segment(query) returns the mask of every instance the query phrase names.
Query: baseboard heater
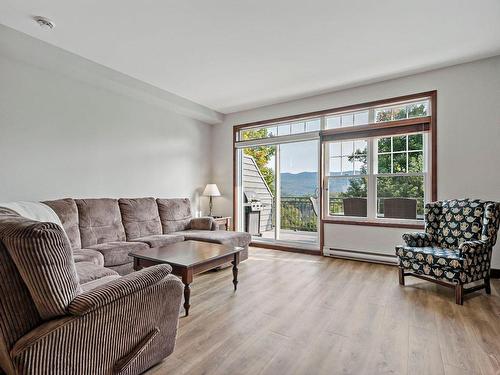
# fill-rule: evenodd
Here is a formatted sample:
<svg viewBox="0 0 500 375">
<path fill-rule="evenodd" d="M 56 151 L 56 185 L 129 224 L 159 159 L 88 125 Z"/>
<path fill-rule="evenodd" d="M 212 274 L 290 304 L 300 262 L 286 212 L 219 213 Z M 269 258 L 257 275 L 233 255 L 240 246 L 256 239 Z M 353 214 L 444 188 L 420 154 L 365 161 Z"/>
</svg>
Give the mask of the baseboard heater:
<svg viewBox="0 0 500 375">
<path fill-rule="evenodd" d="M 323 249 L 323 254 L 326 256 L 331 256 L 331 257 L 347 259 L 364 261 L 376 263 L 380 263 L 393 265 L 397 264 L 397 259 L 395 255 L 391 255 L 371 252 L 351 250 L 338 249 L 325 247 Z"/>
</svg>

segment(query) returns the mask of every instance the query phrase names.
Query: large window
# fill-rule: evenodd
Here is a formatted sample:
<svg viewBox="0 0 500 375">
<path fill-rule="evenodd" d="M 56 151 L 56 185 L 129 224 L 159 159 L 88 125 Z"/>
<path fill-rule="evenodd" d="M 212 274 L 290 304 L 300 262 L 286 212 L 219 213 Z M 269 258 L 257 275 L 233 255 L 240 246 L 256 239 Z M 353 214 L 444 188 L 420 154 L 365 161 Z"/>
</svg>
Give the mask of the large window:
<svg viewBox="0 0 500 375">
<path fill-rule="evenodd" d="M 323 203 L 324 217 L 329 220 L 368 222 L 419 223 L 424 217 L 424 202 L 433 199 L 432 185 L 431 140 L 431 98 L 420 98 L 416 100 L 385 105 L 381 107 L 374 106 L 363 110 L 334 114 L 327 117 L 325 130 L 321 132 L 324 160 Z"/>
<path fill-rule="evenodd" d="M 325 198 L 328 202 L 328 209 L 327 216 L 336 217 L 355 217 L 418 220 L 423 219 L 423 209 L 428 176 L 426 163 L 427 137 L 425 133 L 416 133 L 411 134 L 352 140 L 327 142 L 329 157 L 327 162 L 328 168 L 326 193 Z"/>
<path fill-rule="evenodd" d="M 436 199 L 436 148 L 435 107 L 436 91 L 397 98 L 263 121 L 235 126 L 234 131 L 235 157 L 235 217 L 238 229 L 245 230 L 248 220 L 248 199 L 244 193 L 256 191 L 264 205 L 261 215 L 260 238 L 272 237 L 275 241 L 300 237 L 303 242 L 308 234 L 316 232 L 319 218 L 324 222 L 338 222 L 362 224 L 420 226 L 423 220 L 424 203 Z M 269 199 L 262 195 L 267 192 Z"/>
</svg>

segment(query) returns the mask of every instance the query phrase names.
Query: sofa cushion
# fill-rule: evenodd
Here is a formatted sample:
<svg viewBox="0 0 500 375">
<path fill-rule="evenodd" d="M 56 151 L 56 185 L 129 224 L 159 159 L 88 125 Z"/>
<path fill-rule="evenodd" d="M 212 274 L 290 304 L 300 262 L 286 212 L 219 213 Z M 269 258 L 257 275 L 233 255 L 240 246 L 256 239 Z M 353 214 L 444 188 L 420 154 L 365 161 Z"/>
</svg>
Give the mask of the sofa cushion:
<svg viewBox="0 0 500 375">
<path fill-rule="evenodd" d="M 123 224 L 126 235 L 128 241 L 141 237 L 162 234 L 162 230 L 158 208 L 155 198 L 140 198 L 130 199 L 120 198 L 119 203 Z"/>
<path fill-rule="evenodd" d="M 131 273 L 135 271 L 134 268 L 134 263 L 132 262 L 128 263 L 122 265 L 114 266 L 107 267 L 115 271 L 121 276 L 123 276 Z"/>
<path fill-rule="evenodd" d="M 81 249 L 81 243 L 78 212 L 77 206 L 74 200 L 70 198 L 66 199 L 62 199 L 50 201 L 46 201 L 42 202 L 50 207 L 58 216 L 61 222 L 70 242 L 72 249 Z"/>
<path fill-rule="evenodd" d="M 80 284 L 85 284 L 92 281 L 108 276 L 118 276 L 118 273 L 112 270 L 95 264 L 90 262 L 80 262 L 75 264 L 76 271 L 79 279 Z"/>
<path fill-rule="evenodd" d="M 82 287 L 83 292 L 86 292 L 108 283 L 121 277 L 117 272 L 115 275 L 106 276 L 96 280 L 90 281 L 80 286 Z"/>
<path fill-rule="evenodd" d="M 90 246 L 89 249 L 98 251 L 102 253 L 104 257 L 104 267 L 112 266 L 116 266 L 121 265 L 132 262 L 133 260 L 128 254 L 131 252 L 149 248 L 149 247 L 146 243 L 138 242 L 111 242 Z"/>
<path fill-rule="evenodd" d="M 81 236 L 81 242 L 82 248 L 89 248 L 89 246 L 105 243 L 120 241 L 125 241 L 126 239 L 124 228 L 121 219 L 121 215 L 117 199 L 100 198 L 102 199 L 79 199 L 75 200 L 78 208 L 79 216 L 79 224 Z"/>
<path fill-rule="evenodd" d="M 132 241 L 137 242 L 141 242 L 146 243 L 150 247 L 158 247 L 178 242 L 184 241 L 184 236 L 179 234 L 166 234 L 164 235 L 154 235 L 137 238 Z"/>
<path fill-rule="evenodd" d="M 191 213 L 191 205 L 189 199 L 186 198 L 182 199 L 157 199 L 157 202 L 160 216 L 163 234 L 190 229 L 190 224 L 192 216 Z"/>
<path fill-rule="evenodd" d="M 73 250 L 73 256 L 75 263 L 84 262 L 90 262 L 95 264 L 99 266 L 104 266 L 104 258 L 102 253 L 96 250 L 86 249 L 76 249 L 78 250 Z"/>
<path fill-rule="evenodd" d="M 198 217 L 200 218 L 195 218 L 191 219 L 190 225 L 190 229 L 197 230 L 216 230 L 218 229 L 218 225 L 216 221 L 215 221 L 213 217 Z"/>
<path fill-rule="evenodd" d="M 194 240 L 201 241 L 224 244 L 231 246 L 244 247 L 248 245 L 251 241 L 251 235 L 245 232 L 219 231 L 197 230 L 186 230 L 172 234 L 179 234 L 184 236 L 186 240 Z"/>
<path fill-rule="evenodd" d="M 53 223 L 39 222 L 20 217 L 11 219 L 8 225 L 4 227 L 0 233 L 0 240 L 5 246 L 17 268 L 33 299 L 35 305 L 42 319 L 50 319 L 65 314 L 67 305 L 81 292 L 70 245 L 61 227 Z"/>
</svg>

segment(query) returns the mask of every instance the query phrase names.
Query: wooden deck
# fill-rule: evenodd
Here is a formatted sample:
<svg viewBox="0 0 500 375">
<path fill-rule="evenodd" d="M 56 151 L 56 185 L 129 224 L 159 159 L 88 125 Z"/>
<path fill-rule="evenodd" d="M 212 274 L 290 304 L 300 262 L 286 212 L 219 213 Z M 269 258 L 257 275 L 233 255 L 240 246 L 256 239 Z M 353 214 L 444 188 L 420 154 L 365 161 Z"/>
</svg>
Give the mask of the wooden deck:
<svg viewBox="0 0 500 375">
<path fill-rule="evenodd" d="M 149 375 L 172 374 L 330 374 L 424 374 L 449 375 L 500 374 L 500 280 L 492 280 L 492 296 L 479 292 L 467 296 L 463 306 L 454 305 L 453 290 L 416 279 L 408 278 L 406 287 L 399 287 L 396 267 L 261 249 L 250 249 L 250 259 L 240 264 L 239 289 L 234 294 L 230 269 L 200 275 L 192 285 L 192 305 L 189 318 L 180 318 L 180 328 L 175 352 L 162 363 L 150 370 Z"/>
<path fill-rule="evenodd" d="M 319 243 L 319 237 L 317 232 L 298 231 L 288 230 L 280 230 L 280 240 L 290 242 L 294 242 L 315 243 Z M 274 230 L 262 232 L 262 238 L 273 239 L 274 237 Z"/>
</svg>

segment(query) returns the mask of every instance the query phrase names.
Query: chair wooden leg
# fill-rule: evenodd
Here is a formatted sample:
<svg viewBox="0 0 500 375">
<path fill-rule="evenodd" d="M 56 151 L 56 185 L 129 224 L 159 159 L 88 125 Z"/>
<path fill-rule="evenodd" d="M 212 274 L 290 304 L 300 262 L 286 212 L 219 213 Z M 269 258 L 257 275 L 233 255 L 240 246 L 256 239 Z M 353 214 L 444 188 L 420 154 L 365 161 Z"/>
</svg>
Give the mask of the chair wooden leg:
<svg viewBox="0 0 500 375">
<path fill-rule="evenodd" d="M 484 280 L 485 290 L 487 295 L 491 294 L 491 293 L 490 276 L 487 276 Z"/>
<path fill-rule="evenodd" d="M 399 284 L 403 286 L 405 285 L 404 273 L 404 269 L 403 268 L 399 268 Z"/>
<path fill-rule="evenodd" d="M 461 284 L 457 284 L 455 287 L 455 294 L 456 304 L 461 305 L 463 305 L 463 285 Z"/>
</svg>

